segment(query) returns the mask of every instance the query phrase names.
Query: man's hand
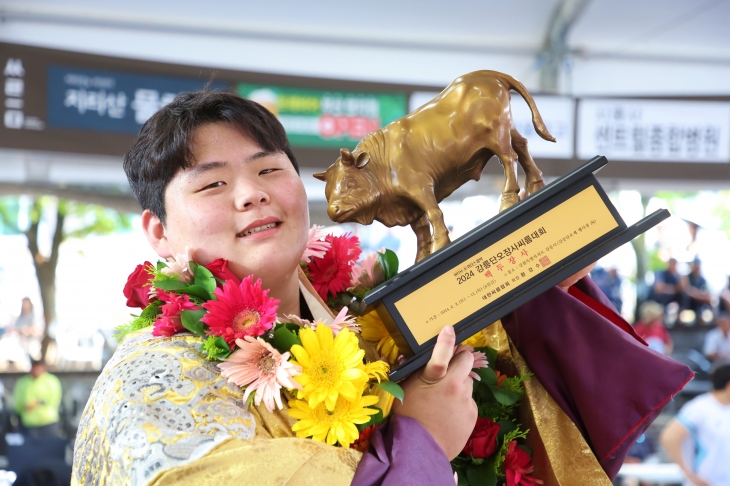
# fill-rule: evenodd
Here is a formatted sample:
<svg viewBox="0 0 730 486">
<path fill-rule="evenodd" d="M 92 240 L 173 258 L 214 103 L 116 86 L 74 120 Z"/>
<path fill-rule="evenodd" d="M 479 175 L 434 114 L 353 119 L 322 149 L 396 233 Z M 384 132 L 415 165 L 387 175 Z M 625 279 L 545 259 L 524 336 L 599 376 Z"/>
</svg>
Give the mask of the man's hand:
<svg viewBox="0 0 730 486">
<path fill-rule="evenodd" d="M 452 326 L 446 326 L 439 335 L 430 360 L 423 369 L 415 373 L 401 384 L 405 393 L 403 403 L 394 402 L 393 413 L 417 419 L 428 431 L 442 448 L 450 460 L 454 459 L 463 449 L 475 426 L 477 417 L 477 407 L 472 397 L 473 381 L 469 374 L 473 366 L 473 358 L 472 349 L 467 346 L 458 348 L 455 355 L 455 334 Z"/>
<path fill-rule="evenodd" d="M 590 271 L 596 266 L 595 262 L 568 278 L 558 284 L 558 287 L 567 292 L 569 287 L 571 286 L 590 273 Z"/>
</svg>

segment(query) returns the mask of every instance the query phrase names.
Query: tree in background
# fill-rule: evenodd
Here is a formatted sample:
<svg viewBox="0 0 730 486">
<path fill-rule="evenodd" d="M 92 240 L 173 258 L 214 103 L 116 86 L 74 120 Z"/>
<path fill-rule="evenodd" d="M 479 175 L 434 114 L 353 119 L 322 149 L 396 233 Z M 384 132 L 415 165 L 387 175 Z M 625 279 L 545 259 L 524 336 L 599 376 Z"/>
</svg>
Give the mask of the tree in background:
<svg viewBox="0 0 730 486">
<path fill-rule="evenodd" d="M 131 228 L 129 215 L 97 205 L 45 196 L 32 199 L 28 213 L 28 227 L 24 230 L 18 227 L 18 212 L 21 206 L 18 202 L 19 197 L 13 197 L 0 199 L 0 223 L 12 232 L 25 234 L 36 272 L 43 307 L 44 327 L 41 348 L 41 353 L 44 358 L 50 342 L 49 325 L 56 319 L 56 273 L 61 243 L 68 238 L 83 238 L 90 235 L 104 235 Z M 39 240 L 39 228 L 42 223 L 48 223 L 53 228 L 50 245 L 43 245 Z M 50 250 L 46 255 L 40 248 L 49 246 Z"/>
</svg>

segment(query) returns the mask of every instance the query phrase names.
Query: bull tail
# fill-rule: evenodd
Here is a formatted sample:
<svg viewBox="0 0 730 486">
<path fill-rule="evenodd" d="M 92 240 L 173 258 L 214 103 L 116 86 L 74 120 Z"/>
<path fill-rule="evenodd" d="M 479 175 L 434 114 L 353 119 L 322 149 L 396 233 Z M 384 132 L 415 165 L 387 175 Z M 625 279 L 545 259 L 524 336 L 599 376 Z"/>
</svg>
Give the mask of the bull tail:
<svg viewBox="0 0 730 486">
<path fill-rule="evenodd" d="M 518 92 L 528 105 L 531 111 L 533 125 L 537 133 L 544 139 L 550 141 L 555 142 L 556 140 L 548 131 L 537 108 L 533 98 L 522 83 L 507 74 L 491 71 L 497 78 L 506 83 L 509 88 Z"/>
</svg>

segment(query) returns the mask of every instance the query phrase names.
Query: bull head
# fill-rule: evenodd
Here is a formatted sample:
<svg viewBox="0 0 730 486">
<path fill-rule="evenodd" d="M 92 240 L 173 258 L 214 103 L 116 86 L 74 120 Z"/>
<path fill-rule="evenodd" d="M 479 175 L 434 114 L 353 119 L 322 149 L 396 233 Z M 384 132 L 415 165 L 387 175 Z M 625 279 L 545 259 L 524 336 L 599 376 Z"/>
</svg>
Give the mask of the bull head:
<svg viewBox="0 0 730 486">
<path fill-rule="evenodd" d="M 339 163 L 347 167 L 355 166 L 356 168 L 361 169 L 369 162 L 369 154 L 366 152 L 362 152 L 355 158 L 353 154 L 347 148 L 342 148 L 340 151 L 341 155 L 336 164 Z M 316 179 L 327 182 L 326 172 L 321 172 L 313 174 Z"/>
<path fill-rule="evenodd" d="M 350 222 L 358 222 L 362 224 L 371 224 L 374 214 L 367 202 L 377 195 L 371 185 L 367 171 L 360 171 L 369 163 L 370 159 L 368 152 L 361 152 L 356 155 L 348 150 L 343 148 L 337 161 L 324 172 L 313 174 L 316 179 L 326 182 L 325 195 L 328 202 L 328 216 L 334 221 L 339 223 Z"/>
</svg>

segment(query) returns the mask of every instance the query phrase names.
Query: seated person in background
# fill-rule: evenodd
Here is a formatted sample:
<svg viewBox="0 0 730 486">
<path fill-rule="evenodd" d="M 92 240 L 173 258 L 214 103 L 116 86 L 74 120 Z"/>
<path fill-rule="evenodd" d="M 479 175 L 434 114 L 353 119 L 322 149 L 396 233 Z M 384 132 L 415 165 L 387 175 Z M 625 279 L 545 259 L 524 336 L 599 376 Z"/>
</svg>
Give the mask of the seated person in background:
<svg viewBox="0 0 730 486">
<path fill-rule="evenodd" d="M 14 407 L 21 419 L 22 429 L 23 434 L 29 437 L 40 438 L 60 438 L 59 417 L 59 408 L 62 397 L 62 390 L 60 382 L 57 377 L 47 372 L 45 363 L 41 360 L 33 360 L 30 373 L 19 379 L 14 389 Z"/>
<path fill-rule="evenodd" d="M 669 258 L 666 269 L 655 273 L 655 281 L 649 299 L 659 303 L 665 306 L 672 302 L 678 303 L 681 308 L 686 308 L 686 304 L 687 296 L 685 292 L 687 284 L 686 279 L 678 273 L 677 266 L 677 260 L 673 258 Z"/>
<path fill-rule="evenodd" d="M 703 352 L 709 360 L 721 362 L 730 362 L 730 313 L 726 312 L 722 312 L 716 317 L 717 327 L 708 331 L 705 340 Z"/>
<path fill-rule="evenodd" d="M 730 422 L 730 365 L 725 365 L 716 369 L 712 374 L 713 391 L 698 396 L 683 406 L 676 418 L 671 421 L 661 433 L 660 441 L 666 452 L 669 459 L 680 466 L 686 477 L 685 486 L 719 486 L 730 485 Z M 683 447 L 695 445 L 693 453 Z"/>
<path fill-rule="evenodd" d="M 698 314 L 705 308 L 710 308 L 712 300 L 708 287 L 706 279 L 702 276 L 701 269 L 701 263 L 699 259 L 695 259 L 691 265 L 691 270 L 687 277 L 687 284 L 686 292 L 688 296 L 688 308 Z"/>
<path fill-rule="evenodd" d="M 618 312 L 620 313 L 622 309 L 621 286 L 621 278 L 618 274 L 617 270 L 614 266 L 607 271 L 603 268 L 597 266 L 591 273 L 591 277 L 599 288 L 608 298 Z"/>
<path fill-rule="evenodd" d="M 719 296 L 719 311 L 722 312 L 730 313 L 730 277 L 729 275 L 727 285 L 721 292 Z"/>
<path fill-rule="evenodd" d="M 634 327 L 635 332 L 646 341 L 650 348 L 666 355 L 671 355 L 673 348 L 673 342 L 663 322 L 664 307 L 656 302 L 652 301 L 646 301 L 641 305 L 639 310 L 640 320 Z"/>
</svg>

